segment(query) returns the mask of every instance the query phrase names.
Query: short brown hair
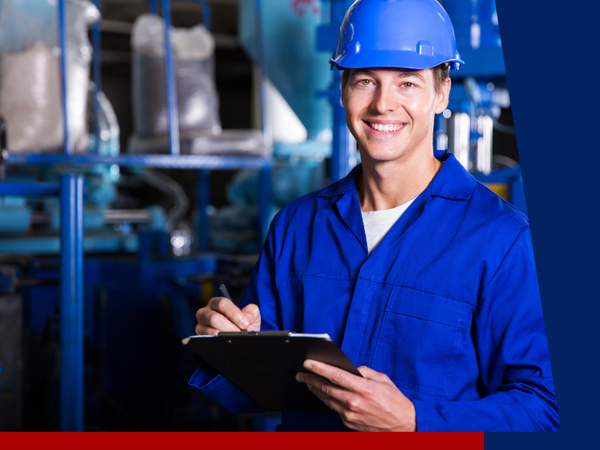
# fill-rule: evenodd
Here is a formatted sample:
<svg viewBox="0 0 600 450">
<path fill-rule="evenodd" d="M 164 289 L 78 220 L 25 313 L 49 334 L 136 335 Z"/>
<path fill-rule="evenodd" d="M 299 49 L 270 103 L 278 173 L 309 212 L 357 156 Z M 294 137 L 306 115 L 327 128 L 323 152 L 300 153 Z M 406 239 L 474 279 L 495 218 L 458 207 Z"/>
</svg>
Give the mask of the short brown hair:
<svg viewBox="0 0 600 450">
<path fill-rule="evenodd" d="M 432 68 L 434 77 L 436 93 L 441 94 L 440 87 L 445 80 L 449 77 L 449 63 L 443 63 L 439 65 Z"/>
</svg>

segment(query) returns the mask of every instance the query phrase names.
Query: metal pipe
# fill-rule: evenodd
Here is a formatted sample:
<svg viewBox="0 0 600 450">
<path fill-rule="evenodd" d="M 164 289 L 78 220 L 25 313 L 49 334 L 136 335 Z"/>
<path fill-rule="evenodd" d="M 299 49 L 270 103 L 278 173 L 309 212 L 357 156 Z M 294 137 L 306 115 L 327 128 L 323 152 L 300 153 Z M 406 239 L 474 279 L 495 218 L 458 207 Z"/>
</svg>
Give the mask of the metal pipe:
<svg viewBox="0 0 600 450">
<path fill-rule="evenodd" d="M 170 0 L 162 0 L 162 4 L 164 24 L 165 69 L 167 107 L 168 111 L 170 153 L 173 155 L 180 155 L 180 150 L 179 131 L 178 114 L 175 79 L 173 57 L 170 37 L 171 23 Z"/>
<path fill-rule="evenodd" d="M 150 0 L 149 3 L 149 10 L 150 14 L 154 14 L 154 15 L 158 14 L 158 9 L 157 0 Z"/>
<path fill-rule="evenodd" d="M 93 24 L 92 31 L 92 37 L 93 53 L 92 66 L 94 86 L 94 103 L 93 107 L 94 113 L 94 132 L 96 137 L 95 144 L 94 153 L 99 154 L 101 138 L 99 119 L 100 109 L 99 99 L 98 97 L 102 88 L 101 73 L 101 43 L 100 20 L 98 20 Z M 94 0 L 94 4 L 100 12 L 100 0 Z"/>
<path fill-rule="evenodd" d="M 259 177 L 258 215 L 259 237 L 259 243 L 263 243 L 267 236 L 270 223 L 269 219 L 271 192 L 271 166 L 265 166 L 260 170 Z"/>
<path fill-rule="evenodd" d="M 333 128 L 332 151 L 330 170 L 329 176 L 332 183 L 346 176 L 351 169 L 353 159 L 356 148 L 356 141 L 347 128 L 345 114 L 345 110 L 341 102 L 341 78 L 342 72 L 334 68 L 333 71 L 333 83 L 330 89 L 329 98 L 332 104 L 333 110 Z M 341 24 L 345 14 L 352 3 L 350 0 L 332 0 L 330 4 L 330 16 L 331 24 L 338 28 Z"/>
<path fill-rule="evenodd" d="M 448 149 L 454 154 L 456 158 L 463 166 L 466 170 L 471 171 L 471 165 L 470 139 L 471 133 L 471 120 L 469 114 L 465 113 L 455 112 L 450 116 L 448 123 Z"/>
<path fill-rule="evenodd" d="M 478 173 L 487 174 L 491 173 L 492 168 L 493 146 L 492 148 L 494 122 L 492 117 L 487 115 L 482 115 L 477 118 L 478 135 L 477 144 L 475 155 L 476 159 L 475 166 Z"/>
<path fill-rule="evenodd" d="M 446 110 L 441 114 L 436 115 L 435 120 L 435 124 L 434 145 L 435 150 L 446 150 L 448 147 L 447 121 L 447 119 L 451 114 L 450 110 Z"/>
<path fill-rule="evenodd" d="M 113 209 L 103 211 L 103 222 L 106 224 L 133 223 L 131 224 L 151 223 L 152 218 L 149 212 L 143 209 L 121 210 Z M 45 212 L 35 211 L 30 213 L 30 224 L 43 225 L 50 223 L 51 216 Z"/>
<path fill-rule="evenodd" d="M 262 19 L 262 0 L 255 0 L 256 8 L 256 33 L 257 55 L 258 65 L 256 69 L 258 72 L 260 91 L 261 109 L 261 126 L 263 134 L 263 138 L 265 145 L 269 150 L 272 146 L 273 141 L 272 134 L 271 125 L 268 119 L 267 90 L 266 60 L 264 46 Z"/>
<path fill-rule="evenodd" d="M 199 244 L 197 248 L 201 251 L 207 251 L 210 245 L 209 238 L 209 218 L 207 209 L 210 203 L 210 171 L 206 170 L 200 170 L 198 173 L 197 200 L 197 205 L 199 217 L 199 227 L 197 235 Z"/>
<path fill-rule="evenodd" d="M 62 101 L 63 122 L 64 138 L 64 152 L 67 156 L 73 154 L 73 147 L 69 133 L 68 120 L 67 82 L 67 43 L 66 17 L 65 2 L 64 0 L 58 0 L 58 35 L 60 47 L 60 68 L 62 76 L 61 77 Z"/>
<path fill-rule="evenodd" d="M 201 5 L 202 12 L 203 24 L 207 31 L 211 32 L 211 10 L 210 5 L 207 0 L 194 0 Z"/>
<path fill-rule="evenodd" d="M 197 200 L 197 204 L 199 215 L 199 228 L 197 234 L 199 244 L 198 246 L 199 250 L 204 251 L 208 250 L 209 246 L 209 220 L 207 212 L 207 208 L 210 202 L 210 171 L 203 169 L 198 172 Z M 202 12 L 203 24 L 206 30 L 210 32 L 211 30 L 211 11 L 209 3 L 205 0 L 196 0 L 196 2 L 200 4 Z"/>
<path fill-rule="evenodd" d="M 145 169 L 135 174 L 150 185 L 170 196 L 174 203 L 173 207 L 167 212 L 167 220 L 165 226 L 168 231 L 177 226 L 178 222 L 187 212 L 189 204 L 188 198 L 182 186 L 173 179 L 159 171 L 149 169 Z"/>
<path fill-rule="evenodd" d="M 83 289 L 83 176 L 79 174 L 63 174 L 60 180 L 61 190 L 60 203 L 61 207 L 60 274 L 60 392 L 60 431 L 83 431 L 84 417 L 84 366 Z"/>
<path fill-rule="evenodd" d="M 120 166 L 169 168 L 178 169 L 221 169 L 225 170 L 247 168 L 261 169 L 265 164 L 272 164 L 269 158 L 261 157 L 204 155 L 171 155 L 149 154 L 138 155 L 132 154 L 122 154 L 118 156 L 105 156 L 86 154 L 75 154 L 70 156 L 62 154 L 22 154 L 12 153 L 6 164 L 44 165 L 73 164 L 89 165 L 94 164 L 116 164 Z"/>
<path fill-rule="evenodd" d="M 332 98 L 334 113 L 334 117 L 331 164 L 330 171 L 330 182 L 335 182 L 341 179 L 347 175 L 351 169 L 350 161 L 356 148 L 356 141 L 349 131 L 346 123 L 345 110 L 341 102 L 341 71 L 336 69 L 334 72 L 334 88 L 339 90 L 339 96 Z"/>
<path fill-rule="evenodd" d="M 103 216 L 104 224 L 132 223 L 149 223 L 152 221 L 152 217 L 148 211 L 143 209 L 131 210 L 121 210 L 113 209 L 104 211 Z"/>
<path fill-rule="evenodd" d="M 6 161 L 8 160 L 9 154 L 7 147 L 7 133 L 6 122 L 2 116 L 0 116 L 0 180 L 4 180 L 6 176 Z"/>
</svg>

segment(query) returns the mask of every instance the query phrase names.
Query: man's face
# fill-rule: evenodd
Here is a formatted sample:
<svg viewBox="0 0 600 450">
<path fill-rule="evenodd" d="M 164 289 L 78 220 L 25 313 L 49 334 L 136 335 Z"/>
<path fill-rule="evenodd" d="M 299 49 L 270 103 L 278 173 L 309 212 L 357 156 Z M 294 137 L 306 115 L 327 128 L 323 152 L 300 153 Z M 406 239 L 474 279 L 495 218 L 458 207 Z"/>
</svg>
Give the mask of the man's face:
<svg viewBox="0 0 600 450">
<path fill-rule="evenodd" d="M 358 143 L 362 160 L 385 161 L 408 161 L 412 158 L 432 154 L 434 115 L 440 113 L 447 107 L 450 88 L 450 79 L 443 82 L 436 91 L 433 69 L 419 70 L 380 68 L 368 69 L 349 69 L 343 79 L 342 103 L 345 107 L 347 125 Z"/>
</svg>

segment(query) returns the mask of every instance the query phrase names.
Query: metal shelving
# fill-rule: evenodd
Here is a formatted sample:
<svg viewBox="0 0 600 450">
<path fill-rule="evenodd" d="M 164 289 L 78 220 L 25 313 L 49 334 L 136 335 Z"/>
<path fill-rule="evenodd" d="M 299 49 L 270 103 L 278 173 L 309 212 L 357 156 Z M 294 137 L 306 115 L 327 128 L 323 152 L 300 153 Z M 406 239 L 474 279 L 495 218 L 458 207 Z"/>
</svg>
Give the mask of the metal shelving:
<svg viewBox="0 0 600 450">
<path fill-rule="evenodd" d="M 96 154 L 74 154 L 68 123 L 68 106 L 66 96 L 66 28 L 65 0 L 59 0 L 57 4 L 60 53 L 63 122 L 64 126 L 64 145 L 62 154 L 11 154 L 4 143 L 0 149 L 0 174 L 5 169 L 4 165 L 24 165 L 47 166 L 51 165 L 90 166 L 96 164 L 115 164 L 121 166 L 198 170 L 200 195 L 198 204 L 201 226 L 204 234 L 199 236 L 201 250 L 208 249 L 208 238 L 206 234 L 208 219 L 205 211 L 209 201 L 209 175 L 211 170 L 254 169 L 260 170 L 259 187 L 259 221 L 262 237 L 266 236 L 269 205 L 271 158 L 258 156 L 180 155 L 174 70 L 169 31 L 171 27 L 170 0 L 161 0 L 165 33 L 165 60 L 167 103 L 169 114 L 169 154 L 159 154 L 100 156 L 96 144 Z M 61 357 L 60 388 L 60 429 L 64 431 L 83 431 L 83 413 L 84 398 L 83 317 L 83 176 L 75 172 L 61 175 L 60 183 L 24 183 L 0 181 L 0 195 L 59 196 L 61 209 L 60 246 L 61 277 L 60 282 Z M 265 93 L 264 54 L 262 50 L 260 14 L 257 14 L 257 32 L 261 86 L 263 136 L 265 144 L 270 148 L 271 142 L 266 121 L 265 104 Z M 96 23 L 92 32 L 94 55 L 92 70 L 97 93 L 101 88 L 99 53 L 100 45 L 99 27 Z M 210 29 L 210 9 L 206 0 L 194 0 L 202 6 L 205 25 Z M 157 0 L 150 0 L 150 12 L 157 12 Z M 255 0 L 259 12 L 261 7 L 261 0 Z M 99 0 L 94 0 L 95 5 L 99 8 Z M 96 100 L 95 110 L 97 118 L 98 108 Z"/>
</svg>

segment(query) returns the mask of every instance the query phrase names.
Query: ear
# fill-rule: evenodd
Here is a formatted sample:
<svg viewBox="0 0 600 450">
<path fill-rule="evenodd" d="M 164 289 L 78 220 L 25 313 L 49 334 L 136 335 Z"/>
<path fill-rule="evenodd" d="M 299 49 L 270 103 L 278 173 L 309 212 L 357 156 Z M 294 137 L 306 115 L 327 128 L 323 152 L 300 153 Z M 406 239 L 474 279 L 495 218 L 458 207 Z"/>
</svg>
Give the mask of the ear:
<svg viewBox="0 0 600 450">
<path fill-rule="evenodd" d="M 438 114 L 442 112 L 447 108 L 449 101 L 449 95 L 451 87 L 451 79 L 448 77 L 441 83 L 440 88 L 440 93 L 438 94 L 438 98 L 435 110 L 435 113 Z"/>
</svg>

